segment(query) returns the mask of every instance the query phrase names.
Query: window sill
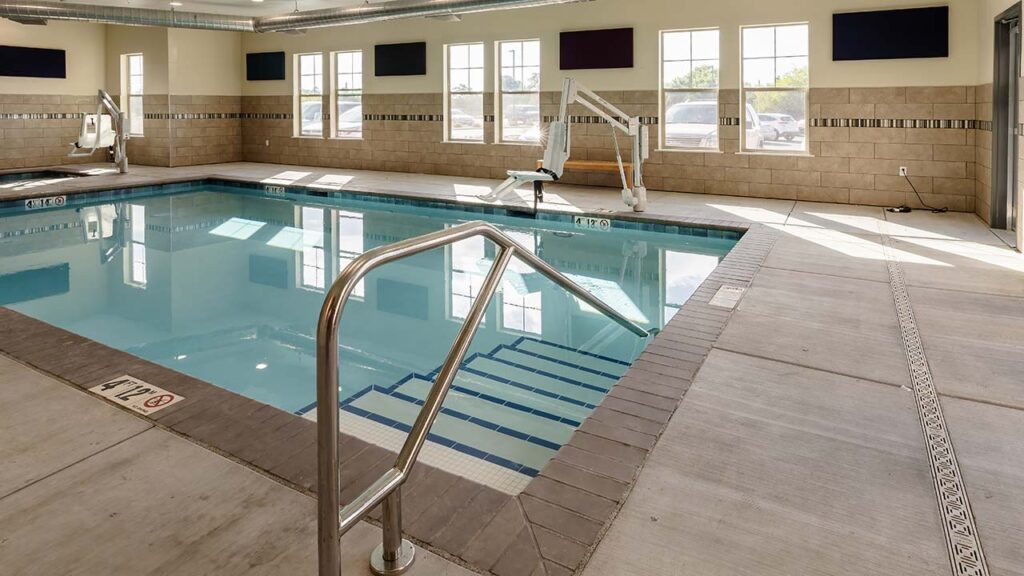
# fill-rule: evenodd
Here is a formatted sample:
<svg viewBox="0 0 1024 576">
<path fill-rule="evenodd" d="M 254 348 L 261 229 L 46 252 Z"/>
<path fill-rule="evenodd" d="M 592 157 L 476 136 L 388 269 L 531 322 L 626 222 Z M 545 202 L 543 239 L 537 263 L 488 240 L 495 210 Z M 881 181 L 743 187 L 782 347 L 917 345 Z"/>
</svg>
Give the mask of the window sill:
<svg viewBox="0 0 1024 576">
<path fill-rule="evenodd" d="M 324 138 L 323 136 L 309 135 L 293 135 L 292 138 L 297 139 L 323 140 Z"/>
<path fill-rule="evenodd" d="M 483 141 L 467 140 L 456 140 L 446 139 L 441 142 L 445 144 L 459 144 L 482 145 L 489 145 L 489 143 Z"/>
<path fill-rule="evenodd" d="M 352 141 L 356 142 L 365 140 L 362 136 L 358 137 L 351 137 L 333 136 L 328 139 L 339 141 Z"/>
<path fill-rule="evenodd" d="M 725 152 L 720 149 L 682 148 L 659 148 L 654 151 L 656 152 L 679 153 L 694 153 L 717 154 L 724 154 Z"/>
<path fill-rule="evenodd" d="M 543 144 L 539 141 L 501 141 L 494 144 L 515 146 L 530 147 L 543 147 Z"/>
<path fill-rule="evenodd" d="M 736 155 L 759 156 L 773 156 L 796 157 L 812 158 L 816 156 L 807 152 L 794 152 L 796 153 L 785 152 L 750 151 L 740 151 L 735 153 Z"/>
</svg>

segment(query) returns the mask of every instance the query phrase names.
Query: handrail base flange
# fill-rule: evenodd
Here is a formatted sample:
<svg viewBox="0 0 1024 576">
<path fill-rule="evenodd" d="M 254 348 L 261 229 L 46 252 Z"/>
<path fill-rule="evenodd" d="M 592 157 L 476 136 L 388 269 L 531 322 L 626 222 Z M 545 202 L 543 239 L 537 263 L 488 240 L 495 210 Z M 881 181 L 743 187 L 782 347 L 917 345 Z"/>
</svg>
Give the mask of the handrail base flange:
<svg viewBox="0 0 1024 576">
<path fill-rule="evenodd" d="M 415 546 L 409 541 L 403 538 L 398 559 L 392 562 L 385 562 L 383 555 L 383 543 L 377 546 L 371 554 L 370 559 L 370 568 L 373 573 L 378 576 L 397 576 L 404 573 L 413 565 L 415 558 Z"/>
</svg>

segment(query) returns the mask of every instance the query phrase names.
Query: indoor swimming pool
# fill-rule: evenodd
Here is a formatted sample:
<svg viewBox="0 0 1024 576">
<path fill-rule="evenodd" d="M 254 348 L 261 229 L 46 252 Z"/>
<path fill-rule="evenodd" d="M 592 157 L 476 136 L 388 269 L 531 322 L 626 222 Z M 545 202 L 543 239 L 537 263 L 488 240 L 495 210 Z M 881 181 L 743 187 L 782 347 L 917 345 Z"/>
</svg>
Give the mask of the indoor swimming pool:
<svg viewBox="0 0 1024 576">
<path fill-rule="evenodd" d="M 661 329 L 735 244 L 740 232 L 544 214 L 537 218 L 508 215 L 504 211 L 344 193 L 313 195 L 270 187 L 196 183 L 67 198 L 63 207 L 33 210 L 11 203 L 0 209 L 0 305 L 262 402 L 308 418 L 315 418 L 315 328 L 326 289 L 350 260 L 369 249 L 477 219 L 484 219 L 645 329 Z M 460 457 L 478 460 L 528 477 L 536 474 L 601 400 L 650 339 L 638 338 L 521 262 L 512 261 L 480 327 L 433 430 L 430 441 Z M 341 321 L 340 390 L 343 429 L 384 445 L 409 427 L 479 290 L 497 249 L 481 236 L 377 268 L 358 285 Z"/>
</svg>

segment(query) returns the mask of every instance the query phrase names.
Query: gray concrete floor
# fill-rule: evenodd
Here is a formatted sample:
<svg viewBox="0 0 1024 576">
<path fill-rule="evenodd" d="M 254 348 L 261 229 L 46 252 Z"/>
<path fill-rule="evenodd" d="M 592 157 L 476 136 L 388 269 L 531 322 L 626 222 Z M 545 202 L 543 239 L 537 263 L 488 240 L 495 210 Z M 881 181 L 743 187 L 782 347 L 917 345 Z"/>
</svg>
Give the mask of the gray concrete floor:
<svg viewBox="0 0 1024 576">
<path fill-rule="evenodd" d="M 315 500 L 163 429 L 0 355 L 0 574 L 14 576 L 73 574 L 86 576 L 197 575 L 311 575 L 316 573 L 316 511 Z M 363 522 L 344 537 L 343 568 L 345 575 L 369 575 L 367 558 L 380 539 L 380 530 Z M 472 573 L 420 549 L 416 574 L 462 576 Z"/>
<path fill-rule="evenodd" d="M 1024 279 L 1024 261 L 972 214 L 888 214 L 879 208 L 652 192 L 650 213 L 760 222 L 780 230 L 780 237 L 653 452 L 626 503 L 584 571 L 587 576 L 636 575 L 948 574 L 950 570 L 933 486 L 889 284 L 882 241 L 886 235 L 903 266 L 911 299 L 992 574 L 1024 576 Z M 315 518 L 313 501 L 258 474 L 12 362 L 0 359 L 0 561 L 4 574 L 314 574 Z M 311 182 L 331 173 L 346 181 L 345 188 L 472 200 L 493 181 L 251 164 L 176 169 L 135 167 L 131 176 L 103 176 L 131 186 L 173 176 L 217 174 Z M 620 210 L 616 190 L 553 186 L 547 198 L 565 210 Z M 365 559 L 380 533 L 363 525 L 345 538 L 347 574 L 365 573 Z M 414 574 L 464 573 L 436 556 L 425 555 Z M 73 180 L 39 190 L 51 194 L 83 183 Z"/>
</svg>

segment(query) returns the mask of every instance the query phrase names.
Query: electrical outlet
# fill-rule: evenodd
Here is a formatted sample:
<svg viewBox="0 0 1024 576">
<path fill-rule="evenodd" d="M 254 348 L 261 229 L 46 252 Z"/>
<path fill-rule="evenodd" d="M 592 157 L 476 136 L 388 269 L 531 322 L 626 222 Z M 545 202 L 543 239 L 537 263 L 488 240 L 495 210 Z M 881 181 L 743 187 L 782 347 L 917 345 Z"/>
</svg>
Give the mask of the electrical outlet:
<svg viewBox="0 0 1024 576">
<path fill-rule="evenodd" d="M 907 167 L 903 166 L 899 167 L 899 176 L 904 177 L 908 176 L 908 171 Z"/>
<path fill-rule="evenodd" d="M 266 141 L 265 139 L 265 147 L 269 147 L 270 143 L 268 138 Z M 903 171 L 905 171 L 905 169 L 900 169 Z"/>
</svg>

